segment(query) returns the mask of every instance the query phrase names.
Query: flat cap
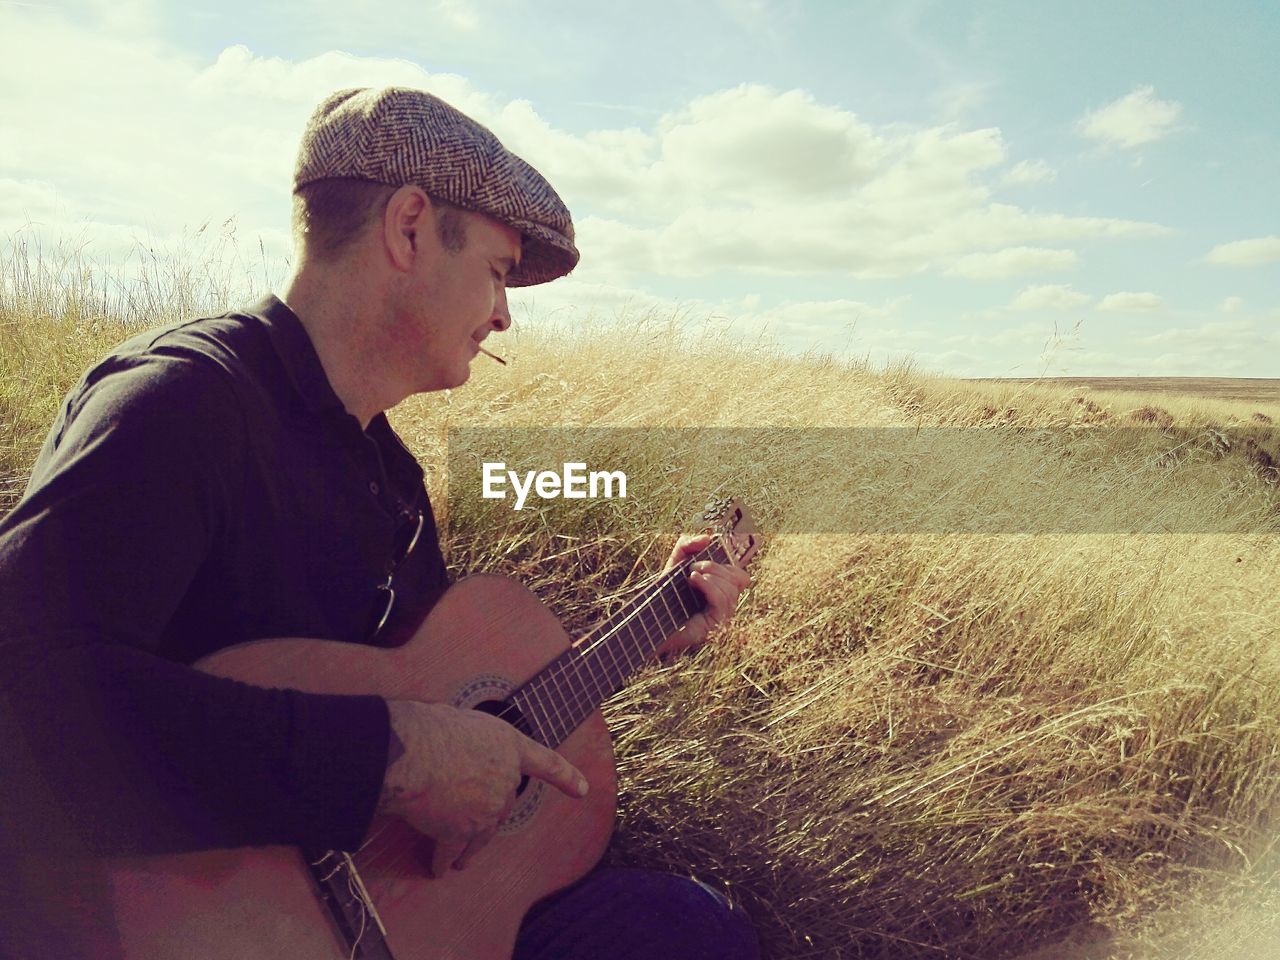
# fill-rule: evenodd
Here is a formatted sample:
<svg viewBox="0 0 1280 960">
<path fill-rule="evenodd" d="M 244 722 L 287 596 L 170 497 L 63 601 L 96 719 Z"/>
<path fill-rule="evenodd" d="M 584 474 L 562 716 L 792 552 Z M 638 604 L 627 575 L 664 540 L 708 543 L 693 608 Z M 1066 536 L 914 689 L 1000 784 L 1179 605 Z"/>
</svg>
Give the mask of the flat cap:
<svg viewBox="0 0 1280 960">
<path fill-rule="evenodd" d="M 390 87 L 381 89 L 357 88 L 338 91 L 324 100 L 310 118 L 302 138 L 294 176 L 294 192 L 312 182 L 333 178 L 357 179 L 397 186 L 415 184 L 431 197 L 491 217 L 520 231 L 523 237 L 522 263 L 507 277 L 508 286 L 525 286 L 546 282 L 569 273 L 579 260 L 570 213 L 556 191 L 533 167 L 506 149 L 491 131 L 437 97 L 418 89 Z"/>
</svg>

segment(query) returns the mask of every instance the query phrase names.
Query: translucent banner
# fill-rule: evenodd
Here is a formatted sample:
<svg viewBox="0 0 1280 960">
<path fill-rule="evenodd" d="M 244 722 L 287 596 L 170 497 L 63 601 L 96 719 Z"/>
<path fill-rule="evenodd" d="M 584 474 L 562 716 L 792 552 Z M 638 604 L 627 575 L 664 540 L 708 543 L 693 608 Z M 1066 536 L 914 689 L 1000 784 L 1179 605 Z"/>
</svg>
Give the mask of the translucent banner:
<svg viewBox="0 0 1280 960">
<path fill-rule="evenodd" d="M 1263 533 L 1280 531 L 1280 479 L 1271 450 L 1280 452 L 1280 440 L 1269 426 L 1173 433 L 1157 429 L 895 428 L 838 429 L 756 428 L 609 429 L 474 428 L 449 433 L 447 516 L 534 523 L 577 530 L 588 515 L 597 529 L 616 522 L 679 530 L 710 496 L 734 496 L 746 504 L 769 533 L 1012 533 Z"/>
</svg>

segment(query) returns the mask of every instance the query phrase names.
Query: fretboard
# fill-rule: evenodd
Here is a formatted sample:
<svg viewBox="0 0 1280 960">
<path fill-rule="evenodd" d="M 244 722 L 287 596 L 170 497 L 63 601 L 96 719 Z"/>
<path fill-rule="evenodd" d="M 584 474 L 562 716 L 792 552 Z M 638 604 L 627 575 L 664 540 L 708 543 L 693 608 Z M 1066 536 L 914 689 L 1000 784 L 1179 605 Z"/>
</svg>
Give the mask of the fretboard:
<svg viewBox="0 0 1280 960">
<path fill-rule="evenodd" d="M 534 740 L 554 749 L 604 701 L 621 689 L 672 633 L 705 607 L 704 597 L 689 585 L 687 568 L 691 562 L 708 559 L 720 563 L 731 563 L 720 541 L 716 540 L 691 560 L 667 573 L 655 585 L 620 609 L 584 641 L 571 647 L 510 696 L 523 715 Z"/>
</svg>

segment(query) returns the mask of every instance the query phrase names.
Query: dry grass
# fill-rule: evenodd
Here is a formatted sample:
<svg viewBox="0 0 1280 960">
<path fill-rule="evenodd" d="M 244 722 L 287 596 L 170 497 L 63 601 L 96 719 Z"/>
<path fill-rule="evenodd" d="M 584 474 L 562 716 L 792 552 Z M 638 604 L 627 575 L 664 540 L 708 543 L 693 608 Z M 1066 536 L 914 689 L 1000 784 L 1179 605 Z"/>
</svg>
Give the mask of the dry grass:
<svg viewBox="0 0 1280 960">
<path fill-rule="evenodd" d="M 247 266 L 235 241 L 235 224 L 230 220 L 217 231 L 204 224 L 185 239 L 182 249 L 158 251 L 139 242 L 133 257 L 117 268 L 102 265 L 86 255 L 83 245 L 67 240 L 48 249 L 23 233 L 8 238 L 0 252 L 0 512 L 6 512 L 16 500 L 62 397 L 88 367 L 129 334 L 167 321 L 219 312 L 252 297 L 263 270 Z"/>
<path fill-rule="evenodd" d="M 477 360 L 473 383 L 453 394 L 414 398 L 395 411 L 395 424 L 427 464 L 434 497 L 444 498 L 444 449 L 450 427 L 604 426 L 641 428 L 630 451 L 646 469 L 677 468 L 637 523 L 609 508 L 521 516 L 457 496 L 450 500 L 448 549 L 455 568 L 507 571 L 533 585 L 576 631 L 588 625 L 597 601 L 662 563 L 679 518 L 698 506 L 696 447 L 640 451 L 655 428 L 760 427 L 772 428 L 981 426 L 984 441 L 915 462 L 910 471 L 849 469 L 789 447 L 707 469 L 707 482 L 739 480 L 736 490 L 773 530 L 835 498 L 887 513 L 886 533 L 788 535 L 768 542 L 740 616 L 716 643 L 677 663 L 652 667 L 608 706 L 622 778 L 621 817 L 610 860 L 693 870 L 729 881 L 756 919 L 768 957 L 1054 957 L 1262 957 L 1280 946 L 1273 844 L 1280 784 L 1280 597 L 1273 587 L 1280 554 L 1275 489 L 1243 443 L 1280 453 L 1251 410 L 1174 397 L 1102 402 L 1067 389 L 964 383 L 813 358 L 783 358 L 760 346 L 701 340 L 655 318 L 639 318 L 627 330 L 522 331 L 503 337 L 507 369 Z M 22 475 L 66 386 L 123 331 L 119 322 L 88 324 L 56 296 L 44 302 L 0 305 L 0 351 L 6 476 Z M 1035 477 L 1032 513 L 1055 512 L 1064 528 L 1086 511 L 1126 527 L 1160 515 L 1176 527 L 1228 532 L 1175 535 L 908 533 L 926 506 L 967 522 L 984 514 L 1011 478 Z M 1211 429 L 1240 441 L 1225 451 L 1205 436 Z M 1169 419 L 1136 413 L 1157 404 Z"/>
</svg>

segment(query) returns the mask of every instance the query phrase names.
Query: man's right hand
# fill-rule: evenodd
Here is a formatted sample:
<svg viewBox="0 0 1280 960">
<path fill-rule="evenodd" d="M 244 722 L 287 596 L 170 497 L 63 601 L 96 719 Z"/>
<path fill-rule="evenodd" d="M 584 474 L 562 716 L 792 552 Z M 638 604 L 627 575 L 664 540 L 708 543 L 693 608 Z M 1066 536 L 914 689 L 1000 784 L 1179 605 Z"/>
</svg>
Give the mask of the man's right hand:
<svg viewBox="0 0 1280 960">
<path fill-rule="evenodd" d="M 445 704 L 395 700 L 388 702 L 391 725 L 391 749 L 378 812 L 400 817 L 436 842 L 431 867 L 433 876 L 442 876 L 450 866 L 460 869 L 493 837 L 514 803 L 517 788 L 524 775 L 544 780 L 570 797 L 583 797 L 588 787 L 582 774 L 562 756 L 528 738 L 506 722 L 488 714 Z"/>
</svg>

